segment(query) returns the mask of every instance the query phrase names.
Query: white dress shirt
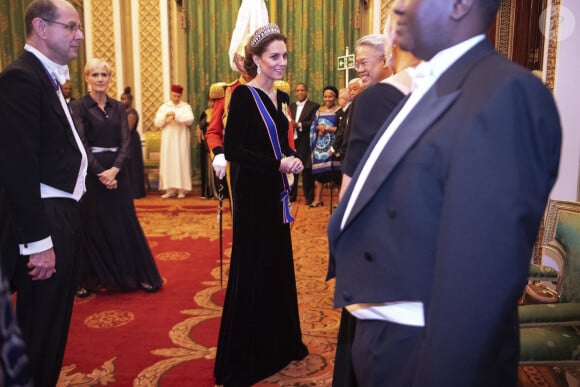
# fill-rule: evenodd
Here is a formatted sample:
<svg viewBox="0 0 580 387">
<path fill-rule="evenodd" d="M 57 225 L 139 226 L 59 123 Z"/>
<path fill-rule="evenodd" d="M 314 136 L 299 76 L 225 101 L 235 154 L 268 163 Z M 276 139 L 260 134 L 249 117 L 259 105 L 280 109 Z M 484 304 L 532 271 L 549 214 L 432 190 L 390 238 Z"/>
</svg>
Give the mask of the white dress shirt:
<svg viewBox="0 0 580 387">
<path fill-rule="evenodd" d="M 416 86 L 405 104 L 389 125 L 380 138 L 364 163 L 360 174 L 354 183 L 352 194 L 349 198 L 341 223 L 341 229 L 343 229 L 355 203 L 366 181 L 378 158 L 393 135 L 412 110 L 443 73 L 464 54 L 485 38 L 484 35 L 478 35 L 438 53 L 428 62 L 421 63 L 412 74 L 414 78 Z M 409 300 L 402 300 L 397 302 L 369 304 L 353 304 L 346 307 L 349 312 L 359 319 L 383 320 L 410 326 L 425 326 L 423 303 Z"/>
<path fill-rule="evenodd" d="M 298 122 L 301 116 L 301 114 L 305 105 L 305 104 L 307 101 L 307 99 L 301 102 L 297 101 L 296 102 L 297 109 L 296 107 L 295 121 Z"/>
<path fill-rule="evenodd" d="M 304 107 L 308 99 L 303 100 L 305 101 L 299 102 L 301 101 L 296 101 L 296 107 L 297 105 L 294 121 L 298 123 L 298 129 L 294 128 L 294 139 L 295 141 L 298 137 L 298 132 L 302 132 L 302 124 L 299 120 Z"/>
</svg>

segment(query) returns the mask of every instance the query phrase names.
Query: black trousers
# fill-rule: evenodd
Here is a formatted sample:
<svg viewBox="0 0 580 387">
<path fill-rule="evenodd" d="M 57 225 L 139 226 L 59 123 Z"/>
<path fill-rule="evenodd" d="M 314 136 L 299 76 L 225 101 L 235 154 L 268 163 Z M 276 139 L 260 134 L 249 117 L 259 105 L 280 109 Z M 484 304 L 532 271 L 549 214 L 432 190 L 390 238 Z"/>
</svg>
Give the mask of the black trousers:
<svg viewBox="0 0 580 387">
<path fill-rule="evenodd" d="M 312 203 L 314 199 L 314 179 L 311 168 L 304 168 L 301 174 L 294 174 L 294 181 L 291 192 L 290 197 L 292 201 L 296 200 L 298 187 L 298 180 L 299 176 L 302 176 L 302 186 L 306 204 Z"/>
<path fill-rule="evenodd" d="M 417 350 L 424 335 L 424 328 L 401 325 L 384 321 L 368 320 L 357 320 L 354 340 L 352 346 L 352 363 L 358 387 L 407 387 L 413 384 L 417 363 Z"/>
<path fill-rule="evenodd" d="M 357 319 L 349 313 L 346 308 L 342 308 L 337 343 L 335 358 L 335 364 L 333 372 L 333 378 L 332 387 L 357 387 L 356 381 L 352 364 L 352 347 L 354 340 Z"/>
<path fill-rule="evenodd" d="M 56 271 L 50 279 L 33 281 L 29 275 L 28 258 L 19 255 L 18 242 L 11 232 L 6 242 L 2 259 L 4 267 L 11 269 L 10 281 L 12 290 L 17 293 L 16 304 L 17 319 L 21 328 L 23 339 L 27 345 L 31 370 L 35 386 L 55 386 L 61 369 L 71 317 L 74 298 L 74 285 L 77 268 L 77 252 L 80 215 L 78 203 L 71 199 L 52 198 L 43 200 L 45 215 L 50 222 L 51 236 L 56 258 Z M 8 277 L 10 272 L 5 272 Z"/>
</svg>

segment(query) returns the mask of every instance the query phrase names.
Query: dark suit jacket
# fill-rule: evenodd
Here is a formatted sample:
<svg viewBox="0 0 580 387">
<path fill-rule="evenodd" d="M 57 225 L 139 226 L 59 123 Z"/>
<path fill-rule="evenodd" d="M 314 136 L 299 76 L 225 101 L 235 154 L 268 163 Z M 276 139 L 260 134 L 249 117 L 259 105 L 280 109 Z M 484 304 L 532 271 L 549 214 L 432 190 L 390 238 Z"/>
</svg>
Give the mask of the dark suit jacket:
<svg viewBox="0 0 580 387">
<path fill-rule="evenodd" d="M 350 123 L 352 117 L 353 107 L 353 102 L 351 102 L 346 109 L 341 108 L 342 114 L 340 115 L 335 136 L 333 147 L 335 151 L 335 155 L 338 159 L 342 159 L 346 153 L 348 140 L 350 133 L 351 124 Z"/>
<path fill-rule="evenodd" d="M 424 337 L 417 351 L 416 386 L 493 386 L 515 385 L 519 349 L 517 303 L 526 282 L 531 253 L 548 196 L 557 174 L 561 139 L 559 119 L 552 95 L 532 74 L 499 55 L 487 40 L 478 44 L 452 65 L 418 103 L 392 137 L 374 166 L 343 229 L 340 225 L 353 188 L 370 151 L 397 112 L 390 116 L 374 139 L 353 176 L 353 180 L 330 220 L 328 228 L 330 255 L 329 277 L 336 276 L 335 307 L 365 302 L 422 301 L 425 308 Z"/>
<path fill-rule="evenodd" d="M 298 131 L 297 135 L 297 139 L 295 139 L 295 147 L 306 168 L 311 168 L 310 145 L 310 126 L 320 105 L 308 99 L 304 106 L 298 121 L 302 124 L 301 131 Z M 296 117 L 296 111 L 297 109 L 296 102 L 290 103 L 290 109 L 292 117 Z"/>
<path fill-rule="evenodd" d="M 0 184 L 4 186 L 7 205 L 14 223 L 19 243 L 38 241 L 50 235 L 49 227 L 44 214 L 40 196 L 39 186 L 41 182 L 67 192 L 73 192 L 80 166 L 82 156 L 76 144 L 72 130 L 61 105 L 50 77 L 41 63 L 32 53 L 24 52 L 19 58 L 5 69 L 0 76 L 0 153 Z"/>
<path fill-rule="evenodd" d="M 380 82 L 363 90 L 354 100 L 351 107 L 349 108 L 351 116 L 350 123 L 347 128 L 347 132 L 344 145 L 342 151 L 344 157 L 341 169 L 343 173 L 351 177 L 356 169 L 361 158 L 380 127 L 385 120 L 405 96 L 400 90 L 391 84 Z"/>
</svg>

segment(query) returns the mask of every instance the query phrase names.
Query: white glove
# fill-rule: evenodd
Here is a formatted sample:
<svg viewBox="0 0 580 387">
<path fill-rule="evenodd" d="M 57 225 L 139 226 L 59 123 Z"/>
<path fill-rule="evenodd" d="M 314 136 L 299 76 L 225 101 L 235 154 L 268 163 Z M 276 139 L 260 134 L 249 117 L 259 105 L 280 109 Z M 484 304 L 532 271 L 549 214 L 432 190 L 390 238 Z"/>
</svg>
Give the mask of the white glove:
<svg viewBox="0 0 580 387">
<path fill-rule="evenodd" d="M 219 179 L 223 179 L 226 173 L 226 170 L 227 162 L 223 153 L 222 153 L 215 155 L 215 156 L 212 162 L 212 165 L 214 169 L 216 175 Z"/>
</svg>

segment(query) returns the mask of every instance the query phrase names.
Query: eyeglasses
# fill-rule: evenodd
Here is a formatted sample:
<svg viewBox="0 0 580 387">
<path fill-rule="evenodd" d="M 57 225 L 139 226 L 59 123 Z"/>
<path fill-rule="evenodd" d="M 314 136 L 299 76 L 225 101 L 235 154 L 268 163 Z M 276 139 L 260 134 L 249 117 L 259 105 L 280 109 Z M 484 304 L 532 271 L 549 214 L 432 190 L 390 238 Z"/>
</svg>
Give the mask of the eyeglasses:
<svg viewBox="0 0 580 387">
<path fill-rule="evenodd" d="M 373 61 L 370 61 L 366 59 L 362 59 L 364 60 L 356 61 L 355 60 L 354 69 L 358 71 L 363 69 L 367 69 L 369 66 Z M 384 58 L 384 56 L 380 56 L 375 59 L 379 60 L 383 60 Z"/>
<path fill-rule="evenodd" d="M 83 32 L 81 24 L 77 24 L 73 22 L 69 23 L 70 24 L 63 23 L 56 21 L 52 21 L 44 19 L 41 19 L 48 23 L 52 24 L 56 24 L 60 25 L 69 31 L 69 32 L 74 33 L 77 31 L 79 31 Z"/>
</svg>

